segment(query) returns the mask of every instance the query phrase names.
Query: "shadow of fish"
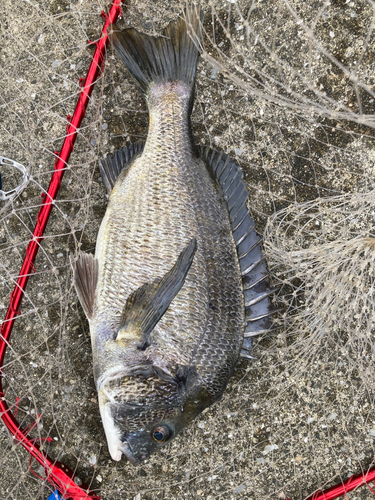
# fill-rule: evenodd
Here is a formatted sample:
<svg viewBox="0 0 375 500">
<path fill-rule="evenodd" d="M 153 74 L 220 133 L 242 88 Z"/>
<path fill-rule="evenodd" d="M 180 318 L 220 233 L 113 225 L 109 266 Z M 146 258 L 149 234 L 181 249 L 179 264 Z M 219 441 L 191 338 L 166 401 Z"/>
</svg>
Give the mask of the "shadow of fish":
<svg viewBox="0 0 375 500">
<path fill-rule="evenodd" d="M 110 40 L 146 98 L 150 116 L 147 141 L 126 147 L 101 162 L 102 178 L 110 196 L 108 207 L 99 231 L 95 257 L 82 253 L 75 264 L 74 281 L 79 298 L 90 324 L 95 380 L 99 396 L 100 410 L 111 456 L 119 461 L 123 453 L 133 463 L 140 462 L 173 438 L 204 409 L 220 398 L 240 356 L 250 356 L 252 336 L 268 328 L 271 309 L 266 267 L 261 252 L 260 241 L 246 206 L 248 194 L 241 169 L 224 154 L 203 146 L 196 149 L 193 144 L 190 123 L 198 49 L 189 34 L 188 29 L 200 40 L 203 16 L 200 8 L 187 9 L 183 17 L 170 24 L 158 39 L 132 29 L 113 32 Z"/>
</svg>

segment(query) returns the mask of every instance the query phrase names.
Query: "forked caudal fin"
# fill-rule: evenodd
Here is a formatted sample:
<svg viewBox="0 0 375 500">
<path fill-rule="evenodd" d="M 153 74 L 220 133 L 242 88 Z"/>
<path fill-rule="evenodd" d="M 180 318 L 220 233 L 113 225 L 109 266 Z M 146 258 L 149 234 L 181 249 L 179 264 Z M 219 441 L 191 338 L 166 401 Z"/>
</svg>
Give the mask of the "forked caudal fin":
<svg viewBox="0 0 375 500">
<path fill-rule="evenodd" d="M 109 37 L 119 55 L 134 79 L 146 95 L 149 87 L 152 83 L 172 82 L 177 80 L 185 83 L 193 89 L 199 50 L 196 45 L 200 41 L 202 29 L 203 13 L 200 7 L 195 6 L 187 8 L 182 17 L 168 25 L 160 37 L 154 37 L 139 32 L 132 28 L 112 32 Z"/>
</svg>

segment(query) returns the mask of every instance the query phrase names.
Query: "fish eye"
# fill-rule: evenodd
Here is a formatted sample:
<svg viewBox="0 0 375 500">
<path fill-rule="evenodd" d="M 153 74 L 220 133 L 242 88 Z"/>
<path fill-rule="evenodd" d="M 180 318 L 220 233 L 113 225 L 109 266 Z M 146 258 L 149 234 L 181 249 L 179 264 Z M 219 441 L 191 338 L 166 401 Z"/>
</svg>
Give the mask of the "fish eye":
<svg viewBox="0 0 375 500">
<path fill-rule="evenodd" d="M 159 426 L 161 427 L 156 427 L 152 432 L 152 436 L 153 440 L 159 443 L 163 443 L 167 441 L 170 437 L 171 433 L 168 427 L 164 426 Z"/>
</svg>

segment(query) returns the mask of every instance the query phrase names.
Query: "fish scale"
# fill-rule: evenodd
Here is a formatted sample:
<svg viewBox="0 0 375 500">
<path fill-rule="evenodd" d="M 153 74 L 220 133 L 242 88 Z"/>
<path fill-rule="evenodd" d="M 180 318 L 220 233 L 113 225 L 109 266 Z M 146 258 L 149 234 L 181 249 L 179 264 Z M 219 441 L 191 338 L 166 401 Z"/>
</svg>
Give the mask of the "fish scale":
<svg viewBox="0 0 375 500">
<path fill-rule="evenodd" d="M 165 274 L 191 237 L 197 237 L 197 252 L 190 272 L 183 288 L 156 327 L 153 336 L 158 339 L 161 349 L 172 346 L 171 339 L 178 339 L 178 349 L 168 351 L 167 355 L 182 363 L 191 362 L 193 357 L 196 365 L 202 365 L 202 378 L 206 379 L 210 374 L 204 374 L 205 354 L 198 351 L 197 342 L 205 339 L 204 324 L 211 323 L 212 331 L 206 333 L 213 344 L 223 342 L 223 336 L 235 331 L 236 335 L 229 344 L 235 346 L 233 358 L 237 359 L 240 346 L 241 326 L 243 322 L 240 276 L 235 247 L 231 233 L 228 215 L 217 190 L 203 162 L 193 157 L 188 133 L 187 110 L 187 98 L 174 95 L 174 100 L 166 99 L 164 94 L 157 100 L 153 99 L 149 104 L 151 125 L 144 152 L 118 180 L 110 198 L 109 205 L 99 233 L 96 255 L 100 262 L 106 262 L 102 269 L 99 265 L 98 300 L 97 316 L 105 315 L 107 323 L 113 325 L 113 331 L 118 330 L 121 311 L 129 294 L 144 283 Z M 110 318 L 107 307 L 114 297 L 109 291 L 117 282 L 122 284 L 116 299 L 118 309 Z M 233 304 L 237 305 L 234 309 L 235 325 L 231 325 L 228 332 L 227 324 Z M 216 315 L 207 310 L 207 304 L 210 300 L 222 314 Z M 223 285 L 222 272 L 228 273 Z M 221 354 L 218 358 L 218 365 L 223 361 Z M 176 141 L 176 135 L 186 139 Z M 237 289 L 237 297 L 233 298 L 233 291 Z M 108 261 L 117 264 L 109 266 Z"/>
<path fill-rule="evenodd" d="M 246 206 L 247 192 L 241 169 L 225 155 L 206 147 L 194 148 L 190 125 L 198 51 L 188 34 L 185 20 L 181 18 L 168 26 L 161 37 L 154 38 L 129 29 L 112 33 L 111 38 L 115 48 L 145 95 L 150 116 L 147 142 L 129 145 L 101 162 L 101 174 L 109 195 L 109 203 L 98 234 L 95 257 L 83 253 L 76 264 L 74 278 L 77 292 L 90 323 L 94 372 L 101 415 L 110 453 L 114 460 L 120 460 L 123 453 L 133 463 L 138 463 L 175 436 L 205 408 L 221 397 L 239 358 L 251 349 L 251 336 L 268 327 L 270 308 L 267 270 L 260 250 L 260 240 Z M 196 7 L 184 12 L 196 34 L 201 32 L 202 14 Z"/>
</svg>

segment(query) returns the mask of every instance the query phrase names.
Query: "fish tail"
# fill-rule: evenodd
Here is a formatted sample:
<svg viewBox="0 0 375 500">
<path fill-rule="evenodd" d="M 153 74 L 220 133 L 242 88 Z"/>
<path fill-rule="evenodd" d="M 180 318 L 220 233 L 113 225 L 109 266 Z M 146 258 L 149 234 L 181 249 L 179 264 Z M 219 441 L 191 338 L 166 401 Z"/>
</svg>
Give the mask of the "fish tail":
<svg viewBox="0 0 375 500">
<path fill-rule="evenodd" d="M 194 84 L 198 54 L 202 31 L 203 12 L 200 6 L 189 6 L 181 17 L 167 26 L 160 37 L 155 37 L 142 33 L 132 28 L 112 32 L 110 38 L 116 50 L 135 81 L 147 97 L 150 85 L 159 83 L 181 81 L 185 83 L 193 90 Z"/>
</svg>

